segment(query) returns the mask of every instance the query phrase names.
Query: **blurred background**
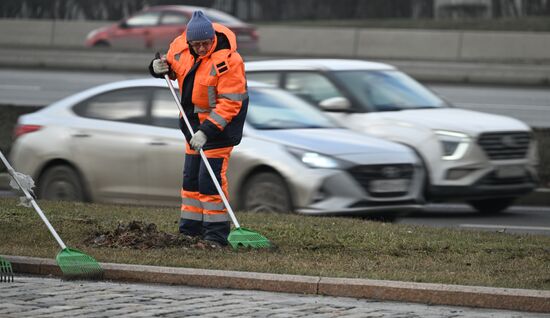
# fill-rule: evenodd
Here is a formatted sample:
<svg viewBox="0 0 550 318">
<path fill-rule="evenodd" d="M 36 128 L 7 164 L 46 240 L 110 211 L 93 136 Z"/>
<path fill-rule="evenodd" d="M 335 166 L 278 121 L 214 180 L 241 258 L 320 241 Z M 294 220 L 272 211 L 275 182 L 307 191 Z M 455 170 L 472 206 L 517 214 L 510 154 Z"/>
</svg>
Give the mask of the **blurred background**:
<svg viewBox="0 0 550 318">
<path fill-rule="evenodd" d="M 550 3 L 546 0 L 343 0 L 339 1 L 325 0 L 305 0 L 301 1 L 283 0 L 175 0 L 122 0 L 118 1 L 100 0 L 95 1 L 85 0 L 4 0 L 0 5 L 0 17 L 9 18 L 77 20 L 119 20 L 140 10 L 146 6 L 176 4 L 210 7 L 226 12 L 242 20 L 253 22 L 300 20 L 318 20 L 389 19 L 451 19 L 474 18 L 494 19 L 499 18 L 540 17 L 550 15 Z"/>
<path fill-rule="evenodd" d="M 193 1 L 157 0 L 2 0 L 0 7 L 0 150 L 10 152 L 14 126 L 19 116 L 39 109 L 55 101 L 93 86 L 118 80 L 149 76 L 146 68 L 156 51 L 167 51 L 167 42 L 155 42 L 154 28 L 162 29 L 171 38 L 182 31 L 180 21 L 186 21 L 185 14 L 151 26 L 148 17 L 151 8 L 168 5 L 190 5 L 213 8 L 212 15 L 232 22 L 240 41 L 253 43 L 248 51 L 242 46 L 245 61 L 264 60 L 275 58 L 351 58 L 392 64 L 426 85 L 441 97 L 458 107 L 513 117 L 526 123 L 532 128 L 539 145 L 539 165 L 540 187 L 529 199 L 518 203 L 545 206 L 550 200 L 548 187 L 550 180 L 550 8 L 550 0 L 215 0 Z M 467 216 L 470 210 L 458 206 L 456 218 Z M 131 37 L 132 41 L 117 41 L 122 36 Z M 537 218 L 548 213 L 536 211 Z M 433 217 L 439 216 L 435 208 Z M 544 224 L 550 224 L 547 216 Z"/>
</svg>

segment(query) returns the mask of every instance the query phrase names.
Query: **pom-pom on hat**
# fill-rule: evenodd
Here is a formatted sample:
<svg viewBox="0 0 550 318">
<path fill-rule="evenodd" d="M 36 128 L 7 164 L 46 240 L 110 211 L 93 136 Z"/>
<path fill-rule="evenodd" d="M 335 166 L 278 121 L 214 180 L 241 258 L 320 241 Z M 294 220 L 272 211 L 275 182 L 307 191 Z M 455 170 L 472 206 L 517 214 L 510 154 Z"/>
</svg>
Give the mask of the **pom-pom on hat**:
<svg viewBox="0 0 550 318">
<path fill-rule="evenodd" d="M 194 12 L 192 17 L 190 21 L 188 22 L 186 32 L 187 41 L 199 41 L 206 40 L 214 38 L 214 29 L 210 20 L 205 16 L 203 12 L 199 10 Z"/>
</svg>

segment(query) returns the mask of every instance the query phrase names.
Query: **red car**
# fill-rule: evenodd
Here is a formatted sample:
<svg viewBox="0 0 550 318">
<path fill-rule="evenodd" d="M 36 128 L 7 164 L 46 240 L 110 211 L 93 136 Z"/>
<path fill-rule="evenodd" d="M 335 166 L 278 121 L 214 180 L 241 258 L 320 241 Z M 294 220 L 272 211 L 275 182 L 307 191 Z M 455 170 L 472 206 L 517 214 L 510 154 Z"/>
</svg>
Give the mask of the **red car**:
<svg viewBox="0 0 550 318">
<path fill-rule="evenodd" d="M 185 30 L 187 22 L 191 19 L 193 11 L 202 10 L 210 20 L 224 25 L 231 29 L 237 36 L 238 50 L 243 53 L 253 53 L 258 51 L 258 37 L 255 27 L 221 11 L 210 8 L 178 5 L 166 5 L 149 7 L 118 23 L 91 31 L 88 35 L 85 44 L 88 47 L 138 48 L 167 50 L 171 41 Z"/>
</svg>

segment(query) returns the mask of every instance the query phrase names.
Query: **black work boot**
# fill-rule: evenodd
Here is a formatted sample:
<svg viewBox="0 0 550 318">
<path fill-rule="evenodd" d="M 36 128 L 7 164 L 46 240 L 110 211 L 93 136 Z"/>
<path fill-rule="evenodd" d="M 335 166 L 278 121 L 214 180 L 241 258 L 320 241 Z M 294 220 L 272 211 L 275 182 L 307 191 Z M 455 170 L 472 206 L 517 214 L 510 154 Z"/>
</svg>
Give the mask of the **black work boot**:
<svg viewBox="0 0 550 318">
<path fill-rule="evenodd" d="M 202 221 L 191 220 L 187 219 L 180 219 L 179 224 L 179 232 L 184 235 L 192 237 L 202 237 L 204 231 Z"/>
<path fill-rule="evenodd" d="M 230 230 L 230 222 L 203 222 L 204 234 L 203 236 L 204 240 L 209 241 L 215 242 L 223 246 L 227 246 L 228 244 L 227 238 L 229 234 Z"/>
</svg>

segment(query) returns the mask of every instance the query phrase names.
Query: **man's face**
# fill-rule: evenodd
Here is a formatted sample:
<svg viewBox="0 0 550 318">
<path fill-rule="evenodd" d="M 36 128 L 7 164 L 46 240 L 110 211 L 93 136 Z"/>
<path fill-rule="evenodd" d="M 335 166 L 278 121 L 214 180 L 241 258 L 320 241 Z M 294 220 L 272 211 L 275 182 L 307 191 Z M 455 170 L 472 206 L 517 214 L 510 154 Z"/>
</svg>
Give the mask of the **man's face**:
<svg viewBox="0 0 550 318">
<path fill-rule="evenodd" d="M 208 40 L 194 41 L 190 41 L 189 43 L 191 47 L 195 52 L 197 55 L 202 56 L 206 55 L 210 50 L 212 46 L 214 40 L 210 39 Z"/>
</svg>

